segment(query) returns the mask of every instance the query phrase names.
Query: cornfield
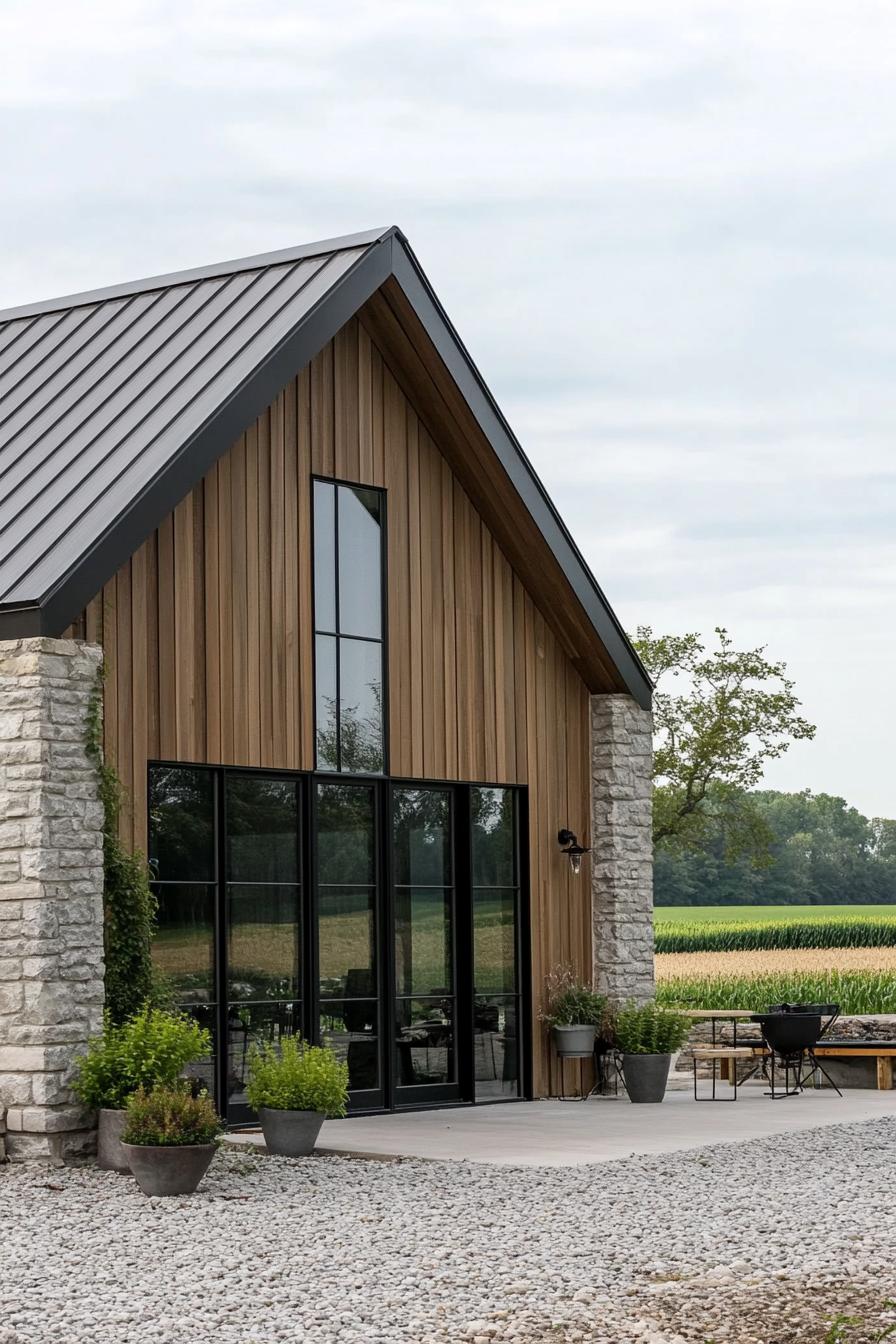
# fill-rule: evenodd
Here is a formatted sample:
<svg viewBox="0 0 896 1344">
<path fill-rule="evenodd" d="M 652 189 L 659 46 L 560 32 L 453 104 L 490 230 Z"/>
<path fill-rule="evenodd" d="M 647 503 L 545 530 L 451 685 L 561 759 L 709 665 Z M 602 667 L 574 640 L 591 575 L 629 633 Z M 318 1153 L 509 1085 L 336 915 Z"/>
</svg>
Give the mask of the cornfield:
<svg viewBox="0 0 896 1344">
<path fill-rule="evenodd" d="M 656 953 L 733 952 L 772 949 L 896 948 L 896 918 L 860 918 L 845 916 L 826 920 L 733 922 L 658 925 L 655 935 Z"/>
<path fill-rule="evenodd" d="M 793 974 L 824 975 L 832 972 L 883 972 L 896 977 L 896 947 L 873 948 L 850 947 L 833 949 L 778 949 L 743 952 L 722 951 L 658 954 L 655 959 L 657 981 L 686 977 L 720 976 L 727 978 L 742 976 L 753 978 L 765 975 L 784 975 Z"/>
<path fill-rule="evenodd" d="M 896 1013 L 896 972 L 881 970 L 829 970 L 812 973 L 795 971 L 758 974 L 710 974 L 686 976 L 672 975 L 657 982 L 657 1000 L 665 1005 L 711 1009 L 735 1008 L 763 1011 L 773 1004 L 784 1002 L 838 1003 L 844 1015 Z"/>
</svg>

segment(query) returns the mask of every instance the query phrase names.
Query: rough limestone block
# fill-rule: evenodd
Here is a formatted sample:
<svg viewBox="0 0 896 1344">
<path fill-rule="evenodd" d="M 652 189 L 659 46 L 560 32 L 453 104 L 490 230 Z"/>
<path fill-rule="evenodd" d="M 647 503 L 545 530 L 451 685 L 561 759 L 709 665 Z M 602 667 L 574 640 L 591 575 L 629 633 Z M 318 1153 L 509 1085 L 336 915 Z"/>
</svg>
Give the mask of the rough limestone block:
<svg viewBox="0 0 896 1344">
<path fill-rule="evenodd" d="M 596 988 L 617 1002 L 629 999 L 645 1000 L 654 993 L 653 948 L 652 791 L 652 716 L 627 695 L 606 695 L 591 698 L 592 793 L 591 798 L 591 854 L 593 978 Z"/>
</svg>

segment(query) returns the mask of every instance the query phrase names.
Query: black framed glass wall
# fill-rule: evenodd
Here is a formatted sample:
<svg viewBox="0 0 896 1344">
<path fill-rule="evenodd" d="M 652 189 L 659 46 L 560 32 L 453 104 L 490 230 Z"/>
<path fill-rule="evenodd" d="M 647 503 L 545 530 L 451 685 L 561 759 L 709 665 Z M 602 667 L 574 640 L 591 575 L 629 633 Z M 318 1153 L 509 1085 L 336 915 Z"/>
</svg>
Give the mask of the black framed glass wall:
<svg viewBox="0 0 896 1344">
<path fill-rule="evenodd" d="M 313 483 L 316 766 L 319 771 L 374 775 L 383 773 L 386 767 L 384 733 L 384 491 L 317 479 Z"/>
<path fill-rule="evenodd" d="M 210 1027 L 216 1050 L 197 1070 L 232 1123 L 252 1119 L 245 1098 L 246 1068 L 251 1047 L 296 1033 L 328 1044 L 348 1062 L 352 1111 L 509 1099 L 523 1094 L 525 1071 L 523 936 L 527 916 L 520 830 L 520 789 L 380 780 L 159 763 L 149 770 L 150 858 L 159 910 L 154 958 L 177 1003 Z"/>
</svg>

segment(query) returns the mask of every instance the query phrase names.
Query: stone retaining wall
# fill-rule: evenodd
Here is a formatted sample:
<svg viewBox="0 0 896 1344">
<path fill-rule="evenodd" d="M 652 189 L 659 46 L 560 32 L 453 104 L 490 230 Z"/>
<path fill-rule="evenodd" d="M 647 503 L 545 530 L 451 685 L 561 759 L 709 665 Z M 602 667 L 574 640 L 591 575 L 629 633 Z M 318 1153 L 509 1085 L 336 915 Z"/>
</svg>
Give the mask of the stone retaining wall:
<svg viewBox="0 0 896 1344">
<path fill-rule="evenodd" d="M 103 821 L 96 770 L 85 749 L 88 714 L 97 689 L 102 650 L 76 641 L 34 638 L 0 642 L 0 1112 L 6 1107 L 6 1148 L 12 1161 L 33 1157 L 58 1161 L 87 1150 L 93 1141 L 89 1116 L 75 1101 L 69 1088 L 73 1059 L 101 1025 L 103 1001 Z"/>
<path fill-rule="evenodd" d="M 870 1038 L 879 1039 L 896 1039 L 896 1014 L 882 1014 L 874 1017 L 842 1017 L 834 1024 L 833 1035 L 850 1039 Z M 876 1087 L 876 1067 L 873 1059 L 842 1060 L 823 1060 L 824 1064 L 839 1086 Z M 692 1075 L 692 1047 L 699 1044 L 712 1044 L 712 1024 L 708 1021 L 700 1021 L 693 1026 L 687 1042 L 677 1057 L 675 1064 L 675 1073 Z M 759 1027 L 745 1020 L 738 1024 L 738 1044 L 760 1039 Z M 717 1043 L 729 1044 L 733 1041 L 732 1023 L 717 1023 Z M 736 1060 L 738 1079 L 744 1076 L 753 1066 L 750 1060 Z M 698 1066 L 698 1077 L 709 1078 L 712 1072 L 712 1062 L 701 1062 Z"/>
</svg>

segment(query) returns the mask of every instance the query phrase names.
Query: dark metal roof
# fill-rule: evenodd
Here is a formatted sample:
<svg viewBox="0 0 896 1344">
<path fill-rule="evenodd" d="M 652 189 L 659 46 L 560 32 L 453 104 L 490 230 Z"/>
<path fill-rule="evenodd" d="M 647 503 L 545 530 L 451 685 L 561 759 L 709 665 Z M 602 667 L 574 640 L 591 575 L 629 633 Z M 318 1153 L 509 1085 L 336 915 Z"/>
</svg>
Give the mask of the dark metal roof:
<svg viewBox="0 0 896 1344">
<path fill-rule="evenodd" d="M 645 706 L 650 704 L 651 683 L 602 593 L 437 299 L 402 234 L 391 227 L 0 312 L 0 635 L 58 634 L 256 416 L 391 275 L 401 285 L 552 550 L 631 693 Z"/>
</svg>

